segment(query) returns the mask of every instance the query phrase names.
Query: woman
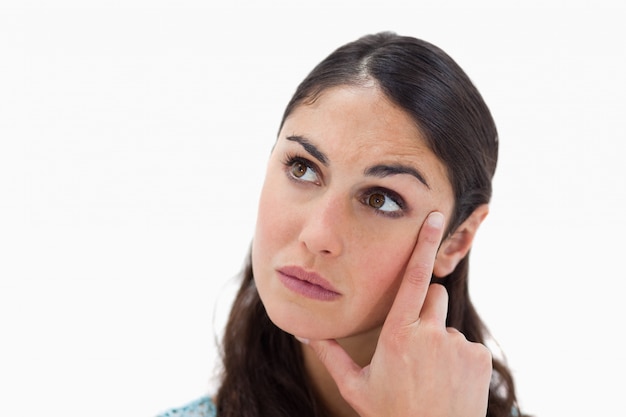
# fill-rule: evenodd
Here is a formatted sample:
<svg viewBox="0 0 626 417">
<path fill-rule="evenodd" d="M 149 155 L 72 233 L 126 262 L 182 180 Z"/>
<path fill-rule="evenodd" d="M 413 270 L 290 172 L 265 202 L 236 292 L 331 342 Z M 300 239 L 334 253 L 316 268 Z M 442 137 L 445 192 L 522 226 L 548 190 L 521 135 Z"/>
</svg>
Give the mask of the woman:
<svg viewBox="0 0 626 417">
<path fill-rule="evenodd" d="M 363 37 L 336 50 L 316 67 L 299 86 L 284 113 L 263 186 L 251 256 L 227 324 L 223 342 L 223 376 L 215 398 L 204 398 L 168 415 L 269 416 L 507 416 L 519 414 L 511 374 L 483 345 L 488 335 L 468 296 L 468 260 L 473 238 L 487 213 L 498 150 L 497 130 L 485 102 L 461 68 L 439 48 L 420 40 L 388 32 Z"/>
</svg>

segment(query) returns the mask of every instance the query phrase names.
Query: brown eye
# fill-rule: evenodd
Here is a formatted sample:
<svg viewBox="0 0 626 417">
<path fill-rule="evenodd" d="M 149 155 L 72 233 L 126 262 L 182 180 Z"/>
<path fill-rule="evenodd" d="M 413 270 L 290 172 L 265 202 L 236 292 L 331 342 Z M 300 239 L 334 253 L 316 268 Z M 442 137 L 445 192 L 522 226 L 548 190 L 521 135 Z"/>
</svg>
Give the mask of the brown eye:
<svg viewBox="0 0 626 417">
<path fill-rule="evenodd" d="M 368 204 L 372 207 L 378 209 L 380 209 L 385 203 L 386 197 L 382 194 L 378 193 L 374 193 L 369 196 L 368 200 Z"/>
<path fill-rule="evenodd" d="M 364 205 L 372 209 L 378 214 L 382 214 L 389 217 L 395 218 L 403 216 L 406 206 L 402 197 L 393 191 L 385 189 L 377 188 L 366 190 L 360 200 Z"/>
<path fill-rule="evenodd" d="M 308 168 L 304 163 L 300 162 L 295 162 L 292 164 L 291 171 L 293 176 L 297 178 L 301 178 L 305 175 Z"/>
</svg>

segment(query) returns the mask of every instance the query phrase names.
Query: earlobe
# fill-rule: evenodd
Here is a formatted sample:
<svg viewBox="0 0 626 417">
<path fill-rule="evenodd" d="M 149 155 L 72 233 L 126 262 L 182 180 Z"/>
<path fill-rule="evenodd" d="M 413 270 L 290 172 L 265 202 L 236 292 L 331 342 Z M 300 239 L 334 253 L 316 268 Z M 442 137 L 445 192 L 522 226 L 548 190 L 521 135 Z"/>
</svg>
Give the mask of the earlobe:
<svg viewBox="0 0 626 417">
<path fill-rule="evenodd" d="M 440 247 L 435 261 L 433 273 L 437 278 L 442 278 L 452 273 L 458 264 L 468 253 L 471 248 L 474 238 L 479 227 L 482 222 L 488 214 L 489 208 L 487 204 L 483 204 L 475 209 L 473 213 L 447 238 L 443 242 Z"/>
</svg>

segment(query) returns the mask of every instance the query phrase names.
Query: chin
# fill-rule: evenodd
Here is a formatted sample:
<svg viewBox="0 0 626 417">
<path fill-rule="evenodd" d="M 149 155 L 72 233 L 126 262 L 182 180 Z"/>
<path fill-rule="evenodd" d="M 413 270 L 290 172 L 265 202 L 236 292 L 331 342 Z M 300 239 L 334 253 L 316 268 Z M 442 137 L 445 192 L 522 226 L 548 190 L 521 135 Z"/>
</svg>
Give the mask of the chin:
<svg viewBox="0 0 626 417">
<path fill-rule="evenodd" d="M 336 339 L 346 337 L 346 331 L 337 327 L 337 321 L 329 321 L 311 316 L 311 314 L 300 314 L 290 309 L 287 311 L 277 311 L 274 309 L 266 309 L 270 320 L 278 327 L 282 330 L 297 337 L 315 340 Z"/>
</svg>

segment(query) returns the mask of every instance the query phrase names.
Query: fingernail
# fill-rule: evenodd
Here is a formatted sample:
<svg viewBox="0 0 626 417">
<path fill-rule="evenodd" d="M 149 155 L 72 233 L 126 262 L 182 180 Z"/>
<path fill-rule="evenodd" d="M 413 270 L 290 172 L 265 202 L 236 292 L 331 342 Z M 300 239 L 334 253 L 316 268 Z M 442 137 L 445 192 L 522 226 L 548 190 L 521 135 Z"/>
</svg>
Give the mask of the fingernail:
<svg viewBox="0 0 626 417">
<path fill-rule="evenodd" d="M 444 221 L 444 217 L 441 213 L 437 212 L 432 212 L 434 213 L 430 213 L 427 219 L 427 222 L 429 226 L 439 229 L 443 227 Z"/>
<path fill-rule="evenodd" d="M 309 339 L 299 337 L 294 335 L 295 338 L 300 342 L 304 344 L 309 344 Z"/>
</svg>

